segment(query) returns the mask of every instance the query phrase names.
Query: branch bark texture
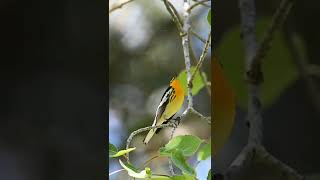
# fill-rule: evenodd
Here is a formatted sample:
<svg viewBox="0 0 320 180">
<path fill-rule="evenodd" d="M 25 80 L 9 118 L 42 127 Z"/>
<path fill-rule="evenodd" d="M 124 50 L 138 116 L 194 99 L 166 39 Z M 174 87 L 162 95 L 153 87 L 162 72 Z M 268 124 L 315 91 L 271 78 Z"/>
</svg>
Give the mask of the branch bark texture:
<svg viewBox="0 0 320 180">
<path fill-rule="evenodd" d="M 257 46 L 255 27 L 256 16 L 254 0 L 239 0 L 239 5 L 241 16 L 242 32 L 244 44 L 245 52 L 245 57 L 246 61 L 245 64 L 246 72 L 257 71 L 261 73 L 261 65 L 256 66 L 252 66 L 255 54 L 256 54 Z M 248 144 L 261 144 L 262 138 L 262 118 L 261 113 L 260 90 L 260 85 L 252 81 L 248 81 L 248 95 L 249 99 L 248 104 L 248 110 L 249 132 L 249 137 Z M 246 73 L 246 78 L 248 79 L 250 73 Z M 251 69 L 254 67 L 255 69 Z"/>
<path fill-rule="evenodd" d="M 246 77 L 248 85 L 248 95 L 249 99 L 248 104 L 248 110 L 249 132 L 248 143 L 237 157 L 232 163 L 225 174 L 225 179 L 230 180 L 255 179 L 263 180 L 266 179 L 279 179 L 302 180 L 303 176 L 299 175 L 295 170 L 271 155 L 262 145 L 262 116 L 260 96 L 260 86 L 262 82 L 261 60 L 264 56 L 269 48 L 269 45 L 276 29 L 282 23 L 289 12 L 291 5 L 287 5 L 288 0 L 283 0 L 275 14 L 272 22 L 266 32 L 262 42 L 258 48 L 255 34 L 255 26 L 256 16 L 254 0 L 239 0 L 239 5 L 241 17 L 242 34 L 245 52 L 245 59 Z"/>
<path fill-rule="evenodd" d="M 184 0 L 183 9 L 184 7 L 183 17 L 184 15 L 183 25 L 183 29 L 182 42 L 184 57 L 187 75 L 188 93 L 187 91 L 188 103 L 188 109 L 193 107 L 192 86 L 192 81 L 191 77 L 192 75 L 190 69 L 191 69 L 191 65 L 189 49 L 189 39 L 188 39 L 190 31 L 190 13 L 188 10 L 190 7 L 190 0 Z"/>
</svg>

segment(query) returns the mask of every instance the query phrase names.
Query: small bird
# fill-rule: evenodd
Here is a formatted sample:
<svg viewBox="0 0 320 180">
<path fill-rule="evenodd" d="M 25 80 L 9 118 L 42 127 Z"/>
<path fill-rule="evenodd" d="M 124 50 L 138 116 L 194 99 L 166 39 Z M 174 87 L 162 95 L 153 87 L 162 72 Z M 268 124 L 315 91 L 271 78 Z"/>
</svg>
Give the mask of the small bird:
<svg viewBox="0 0 320 180">
<path fill-rule="evenodd" d="M 169 86 L 164 93 L 160 101 L 160 103 L 157 109 L 155 117 L 152 126 L 157 126 L 168 122 L 180 109 L 183 103 L 184 99 L 184 91 L 179 80 L 174 77 L 173 78 L 170 82 Z M 147 144 L 155 133 L 159 133 L 158 132 L 160 129 L 155 128 L 150 130 L 144 140 L 143 139 L 144 144 Z"/>
</svg>

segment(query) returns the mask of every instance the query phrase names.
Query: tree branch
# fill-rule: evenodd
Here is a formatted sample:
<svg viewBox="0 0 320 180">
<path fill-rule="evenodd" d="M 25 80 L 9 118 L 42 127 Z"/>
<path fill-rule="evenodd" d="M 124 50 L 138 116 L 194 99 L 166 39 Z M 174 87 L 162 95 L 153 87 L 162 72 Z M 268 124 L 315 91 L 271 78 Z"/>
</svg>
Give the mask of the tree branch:
<svg viewBox="0 0 320 180">
<path fill-rule="evenodd" d="M 192 29 L 191 30 L 191 34 L 193 35 L 201 41 L 201 42 L 206 43 L 206 40 L 199 35 Z"/>
<path fill-rule="evenodd" d="M 195 70 L 192 75 L 191 77 L 191 81 L 189 82 L 192 82 L 194 78 L 196 73 L 202 65 L 203 61 L 205 58 L 207 54 L 209 47 L 211 43 L 211 30 L 208 36 L 208 38 L 205 44 L 205 47 L 204 47 L 198 62 L 196 66 Z M 201 72 L 200 73 L 201 75 Z"/>
<path fill-rule="evenodd" d="M 183 17 L 184 15 L 183 27 L 183 31 L 185 34 L 186 35 L 182 36 L 182 42 L 184 57 L 187 75 L 187 81 L 188 89 L 187 87 L 188 93 L 187 91 L 188 103 L 188 109 L 192 107 L 193 107 L 192 88 L 192 84 L 191 77 L 192 75 L 190 69 L 191 69 L 191 65 L 189 51 L 189 41 L 188 39 L 190 31 L 190 14 L 187 10 L 189 9 L 190 5 L 190 0 L 184 0 L 184 5 L 183 3 L 184 10 Z"/>
<path fill-rule="evenodd" d="M 261 43 L 258 49 L 253 58 L 250 69 L 247 72 L 248 76 L 247 79 L 252 82 L 252 83 L 257 84 L 261 83 L 263 80 L 263 75 L 260 68 L 262 59 L 263 59 L 270 48 L 271 46 L 271 41 L 273 40 L 274 34 L 277 28 L 281 26 L 288 15 L 293 4 L 293 0 L 282 0 L 280 5 L 276 11 L 272 19 L 272 21 L 270 25 L 264 35 Z"/>
<path fill-rule="evenodd" d="M 201 3 L 201 5 L 206 7 L 211 8 L 211 6 L 204 3 Z M 194 0 L 191 1 L 198 2 L 200 1 Z"/>
<path fill-rule="evenodd" d="M 175 127 L 176 125 L 175 123 L 171 122 L 167 123 L 169 124 L 164 124 L 156 126 L 150 126 L 143 128 L 141 128 L 131 133 L 127 140 L 126 149 L 128 149 L 132 140 L 134 136 L 145 131 L 146 131 L 157 128 L 171 127 Z M 127 159 L 129 162 L 129 153 L 127 153 Z"/>
<path fill-rule="evenodd" d="M 202 73 L 203 71 L 202 67 L 200 67 L 199 72 L 200 72 L 200 76 L 203 83 L 204 83 L 207 90 L 208 95 L 211 96 L 211 89 L 209 83 Z M 191 58 L 194 64 L 197 64 L 197 62 L 194 51 L 192 45 L 192 39 L 193 38 L 189 37 L 189 43 L 191 44 L 189 44 L 191 56 L 193 58 Z"/>
<path fill-rule="evenodd" d="M 307 92 L 307 96 L 309 96 L 310 101 L 312 104 L 315 111 L 320 118 L 320 98 L 316 85 L 311 77 L 308 72 L 308 63 L 307 61 L 297 46 L 297 36 L 295 36 L 295 34 L 289 32 L 288 28 L 287 31 L 285 38 L 287 42 L 288 48 L 292 55 L 294 64 L 296 65 L 299 72 L 301 76 L 305 83 Z"/>
<path fill-rule="evenodd" d="M 255 70 L 251 69 L 256 67 L 252 66 L 254 62 L 254 57 L 256 53 L 257 47 L 257 43 L 255 33 L 255 7 L 254 0 L 239 0 L 239 4 L 241 15 L 242 28 L 243 38 L 245 50 L 245 57 L 246 61 L 245 63 L 246 71 L 250 72 Z M 262 138 L 262 122 L 261 111 L 260 90 L 260 85 L 255 83 L 251 81 L 248 81 L 248 95 L 249 99 L 248 106 L 248 119 L 250 127 L 249 128 L 249 137 L 248 144 L 261 144 Z M 262 75 L 260 64 L 257 67 Z M 247 79 L 250 78 L 249 73 L 247 73 Z"/>
<path fill-rule="evenodd" d="M 243 149 L 228 169 L 225 175 L 227 180 L 250 179 L 255 179 L 261 177 L 261 173 L 268 172 L 268 177 L 272 177 L 282 179 L 288 179 L 301 180 L 304 178 L 296 172 L 296 171 L 280 161 L 267 152 L 261 144 L 262 138 L 262 126 L 261 105 L 259 96 L 260 92 L 260 85 L 262 81 L 259 77 L 262 78 L 261 66 L 260 62 L 269 47 L 265 45 L 270 43 L 275 30 L 283 19 L 278 21 L 277 18 L 284 18 L 278 14 L 287 0 L 283 0 L 275 15 L 273 20 L 258 50 L 257 49 L 257 44 L 255 34 L 255 9 L 254 0 L 239 0 L 239 4 L 241 15 L 244 45 L 245 45 L 246 65 L 248 84 L 249 101 L 248 104 L 249 134 L 248 144 Z M 251 76 L 253 71 L 259 76 Z M 289 11 L 289 10 L 285 10 L 286 17 Z M 289 6 L 284 6 L 290 9 L 291 5 Z"/>
<path fill-rule="evenodd" d="M 176 25 L 178 30 L 179 30 L 180 34 L 181 35 L 182 35 L 184 31 L 183 30 L 183 23 L 177 11 L 173 5 L 167 0 L 163 0 L 164 3 L 166 8 L 170 14 L 173 19 L 173 20 Z"/>
<path fill-rule="evenodd" d="M 109 14 L 118 9 L 122 8 L 122 6 L 123 6 L 133 1 L 134 0 L 130 0 L 126 1 L 117 5 L 115 4 L 114 3 L 109 11 Z"/>
<path fill-rule="evenodd" d="M 267 172 L 269 179 L 298 180 L 303 180 L 304 178 L 293 169 L 277 159 L 267 152 L 264 147 L 259 145 L 253 146 L 246 146 L 237 158 L 231 167 L 230 166 L 225 176 L 225 180 L 240 180 L 253 179 L 257 179 L 261 178 L 261 175 Z"/>
<path fill-rule="evenodd" d="M 190 13 L 192 9 L 198 6 L 198 5 L 202 5 L 206 2 L 211 1 L 209 0 L 200 0 L 202 1 L 197 1 L 192 5 L 190 7 L 187 11 Z"/>
</svg>

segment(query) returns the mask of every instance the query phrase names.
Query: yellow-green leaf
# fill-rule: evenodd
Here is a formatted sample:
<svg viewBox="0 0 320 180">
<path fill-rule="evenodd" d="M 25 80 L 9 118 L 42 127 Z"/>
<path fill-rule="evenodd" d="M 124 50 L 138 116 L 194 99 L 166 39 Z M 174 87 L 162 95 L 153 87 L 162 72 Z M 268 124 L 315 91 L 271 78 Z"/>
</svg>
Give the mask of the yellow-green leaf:
<svg viewBox="0 0 320 180">
<path fill-rule="evenodd" d="M 172 152 L 171 159 L 174 165 L 178 167 L 183 173 L 190 175 L 195 175 L 195 171 L 187 162 L 185 158 L 181 152 L 177 150 Z"/>
<path fill-rule="evenodd" d="M 139 172 L 138 172 L 134 169 L 127 163 L 123 163 L 119 158 L 119 162 L 122 167 L 127 171 L 129 176 L 136 178 L 150 178 L 152 173 L 150 168 L 146 167 L 145 170 L 143 170 Z"/>
<path fill-rule="evenodd" d="M 192 94 L 195 95 L 202 89 L 205 85 L 202 80 L 200 75 L 199 71 L 197 71 L 194 78 L 192 82 Z M 186 70 L 184 70 L 180 72 L 177 78 L 180 81 L 183 88 L 186 96 L 187 96 L 188 91 L 187 90 L 187 74 Z M 191 74 L 193 74 L 196 68 L 193 65 L 190 70 L 191 72 Z M 203 71 L 202 74 L 206 80 L 206 75 Z"/>
<path fill-rule="evenodd" d="M 196 136 L 190 135 L 179 135 L 181 136 L 177 136 L 170 140 L 165 146 L 165 147 L 160 148 L 160 155 L 163 155 L 170 156 L 173 151 L 180 151 L 183 155 L 184 156 L 190 156 L 194 154 L 197 150 L 202 142 L 202 140 Z"/>
<path fill-rule="evenodd" d="M 153 175 L 152 174 L 151 178 L 148 178 L 148 180 L 195 180 L 197 179 L 193 176 L 186 174 L 182 175 L 176 175 L 171 177 L 167 176 Z"/>
<path fill-rule="evenodd" d="M 198 161 L 202 160 L 206 160 L 207 158 L 211 156 L 211 140 L 210 142 L 204 145 L 199 151 L 197 157 Z"/>
<path fill-rule="evenodd" d="M 115 154 L 110 156 L 111 157 L 118 157 L 128 153 L 136 149 L 136 147 L 132 148 L 130 148 L 123 150 L 119 151 Z"/>
<path fill-rule="evenodd" d="M 109 158 L 116 154 L 118 150 L 117 149 L 113 144 L 109 143 Z"/>
<path fill-rule="evenodd" d="M 207 16 L 208 23 L 211 25 L 211 9 L 210 9 Z"/>
</svg>

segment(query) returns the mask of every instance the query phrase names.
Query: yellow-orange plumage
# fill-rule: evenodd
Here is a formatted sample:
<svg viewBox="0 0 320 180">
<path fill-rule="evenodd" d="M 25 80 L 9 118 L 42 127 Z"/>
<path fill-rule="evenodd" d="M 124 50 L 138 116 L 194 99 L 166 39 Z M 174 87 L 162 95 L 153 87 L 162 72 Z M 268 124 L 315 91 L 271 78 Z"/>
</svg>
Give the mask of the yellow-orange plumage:
<svg viewBox="0 0 320 180">
<path fill-rule="evenodd" d="M 155 118 L 153 123 L 152 126 L 157 126 L 162 124 L 172 118 L 180 109 L 183 103 L 184 99 L 184 91 L 178 79 L 174 78 L 170 81 L 170 85 L 165 92 L 162 97 L 159 105 L 157 109 Z M 147 144 L 152 137 L 156 131 L 158 129 L 151 129 L 148 133 L 143 142 Z"/>
<path fill-rule="evenodd" d="M 212 104 L 213 112 L 212 139 L 212 143 L 213 149 L 212 156 L 215 156 L 222 148 L 227 141 L 233 127 L 235 115 L 235 96 L 232 88 L 224 74 L 222 69 L 219 63 L 217 58 L 213 55 L 212 68 L 213 72 L 212 81 L 213 91 L 212 95 L 212 99 L 213 105 Z"/>
</svg>

